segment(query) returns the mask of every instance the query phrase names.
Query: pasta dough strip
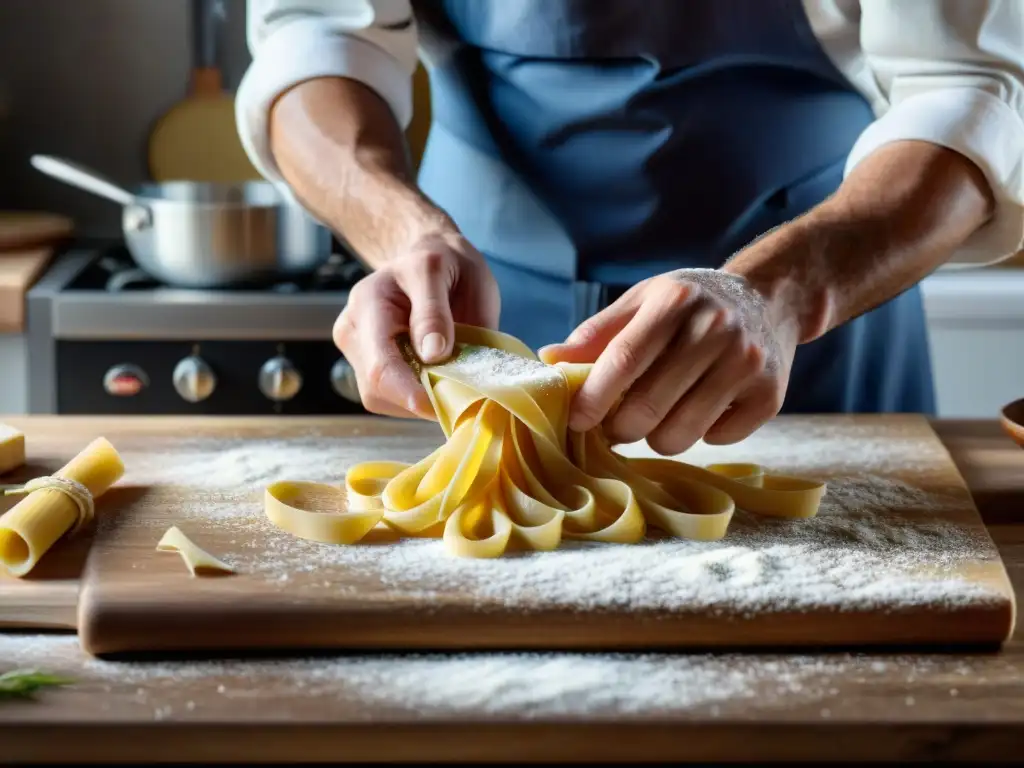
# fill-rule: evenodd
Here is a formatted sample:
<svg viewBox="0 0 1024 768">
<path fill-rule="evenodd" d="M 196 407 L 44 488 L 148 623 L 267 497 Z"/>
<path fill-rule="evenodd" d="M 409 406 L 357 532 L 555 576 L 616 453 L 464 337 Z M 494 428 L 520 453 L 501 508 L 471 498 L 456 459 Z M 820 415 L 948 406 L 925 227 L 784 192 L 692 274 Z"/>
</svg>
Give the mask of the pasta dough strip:
<svg viewBox="0 0 1024 768">
<path fill-rule="evenodd" d="M 708 541 L 725 537 L 736 506 L 755 514 L 802 519 L 816 515 L 826 484 L 800 478 L 769 474 L 757 464 L 719 464 L 701 467 L 667 458 L 627 458 L 614 452 L 600 426 L 583 434 L 567 430 L 570 401 L 591 370 L 591 365 L 546 365 L 517 339 L 494 331 L 462 325 L 456 327 L 456 355 L 444 364 L 425 366 L 415 359 L 406 340 L 402 347 L 427 392 L 447 441 L 418 463 L 366 462 L 349 468 L 343 489 L 321 484 L 283 481 L 266 488 L 265 512 L 274 524 L 295 535 L 323 543 L 352 544 L 362 540 L 375 526 L 385 525 L 404 535 L 440 535 L 450 553 L 467 557 L 497 557 L 514 548 L 541 551 L 557 548 L 563 538 L 619 543 L 639 543 L 649 525 L 677 537 Z"/>
<path fill-rule="evenodd" d="M 165 533 L 156 546 L 157 551 L 172 552 L 178 552 L 192 576 L 203 574 L 235 574 L 234 569 L 197 545 L 175 526 L 171 526 Z"/>
</svg>

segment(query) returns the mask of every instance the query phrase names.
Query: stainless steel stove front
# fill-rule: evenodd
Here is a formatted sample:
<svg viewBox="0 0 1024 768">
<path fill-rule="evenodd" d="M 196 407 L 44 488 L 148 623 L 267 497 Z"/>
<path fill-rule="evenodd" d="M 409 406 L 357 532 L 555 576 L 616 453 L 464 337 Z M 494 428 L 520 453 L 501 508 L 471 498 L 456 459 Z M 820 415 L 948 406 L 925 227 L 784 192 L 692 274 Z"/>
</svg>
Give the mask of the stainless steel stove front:
<svg viewBox="0 0 1024 768">
<path fill-rule="evenodd" d="M 161 288 L 122 292 L 70 288 L 97 257 L 93 248 L 62 255 L 28 294 L 29 412 L 57 414 L 319 414 L 366 413 L 359 402 L 352 371 L 331 342 L 331 328 L 347 297 L 347 290 L 276 292 L 269 290 L 196 290 Z"/>
</svg>

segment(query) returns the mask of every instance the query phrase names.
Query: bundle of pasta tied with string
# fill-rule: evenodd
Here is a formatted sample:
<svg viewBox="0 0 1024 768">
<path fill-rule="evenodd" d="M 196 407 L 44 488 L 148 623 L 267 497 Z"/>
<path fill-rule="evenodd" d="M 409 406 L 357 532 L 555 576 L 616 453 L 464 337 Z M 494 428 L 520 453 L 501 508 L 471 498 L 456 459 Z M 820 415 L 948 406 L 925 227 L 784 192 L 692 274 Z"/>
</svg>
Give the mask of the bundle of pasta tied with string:
<svg viewBox="0 0 1024 768">
<path fill-rule="evenodd" d="M 479 558 L 496 557 L 509 550 L 555 550 L 564 539 L 627 544 L 642 541 L 649 526 L 676 537 L 709 541 L 724 537 L 737 506 L 752 513 L 791 518 L 814 517 L 826 488 L 821 482 L 767 473 L 757 464 L 720 464 L 701 467 L 668 458 L 628 458 L 615 452 L 599 427 L 580 434 L 567 429 L 571 400 L 593 366 L 543 363 L 526 345 L 511 336 L 481 328 L 458 325 L 454 356 L 443 364 L 421 365 L 406 344 L 407 359 L 418 372 L 447 441 L 416 464 L 373 460 L 350 467 L 345 477 L 345 491 L 314 483 L 282 481 L 267 488 L 265 511 L 275 524 L 298 537 L 326 543 L 354 545 L 380 524 L 407 536 L 440 537 L 454 555 Z"/>
<path fill-rule="evenodd" d="M 55 474 L 35 478 L 25 483 L 12 486 L 0 485 L 0 494 L 24 497 L 16 505 L 0 516 L 0 566 L 11 575 L 20 578 L 27 576 L 38 564 L 44 555 L 62 538 L 73 535 L 84 529 L 94 519 L 96 499 L 106 493 L 123 475 L 125 468 L 119 453 L 107 439 L 98 436 Z"/>
</svg>

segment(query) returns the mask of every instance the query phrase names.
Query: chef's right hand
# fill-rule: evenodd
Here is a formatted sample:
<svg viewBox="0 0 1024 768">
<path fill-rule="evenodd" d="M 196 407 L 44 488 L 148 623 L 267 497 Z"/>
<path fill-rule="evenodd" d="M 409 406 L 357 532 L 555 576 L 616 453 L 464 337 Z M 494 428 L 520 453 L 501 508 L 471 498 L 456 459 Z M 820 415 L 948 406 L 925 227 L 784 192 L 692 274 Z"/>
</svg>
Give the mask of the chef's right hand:
<svg viewBox="0 0 1024 768">
<path fill-rule="evenodd" d="M 371 412 L 401 417 L 434 418 L 432 406 L 420 382 L 399 350 L 396 338 L 408 332 L 419 359 L 428 363 L 441 362 L 453 353 L 455 322 L 497 328 L 500 306 L 498 286 L 482 255 L 459 234 L 444 234 L 422 239 L 404 256 L 391 260 L 358 282 L 350 292 L 348 300 L 333 329 L 334 342 L 354 369 L 362 403 Z"/>
</svg>

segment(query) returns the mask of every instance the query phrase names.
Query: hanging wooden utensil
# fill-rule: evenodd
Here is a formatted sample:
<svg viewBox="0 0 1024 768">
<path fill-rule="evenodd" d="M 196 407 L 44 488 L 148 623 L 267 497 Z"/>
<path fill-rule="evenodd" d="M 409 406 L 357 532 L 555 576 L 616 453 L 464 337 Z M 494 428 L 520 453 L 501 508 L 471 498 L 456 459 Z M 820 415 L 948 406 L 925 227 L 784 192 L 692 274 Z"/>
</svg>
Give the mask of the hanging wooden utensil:
<svg viewBox="0 0 1024 768">
<path fill-rule="evenodd" d="M 158 121 L 150 137 L 149 148 L 149 165 L 152 178 L 159 182 L 182 180 L 230 183 L 261 179 L 244 151 L 235 124 L 234 95 L 224 90 L 220 63 L 226 14 L 223 0 L 192 0 L 193 51 L 194 62 L 190 93 Z"/>
</svg>

